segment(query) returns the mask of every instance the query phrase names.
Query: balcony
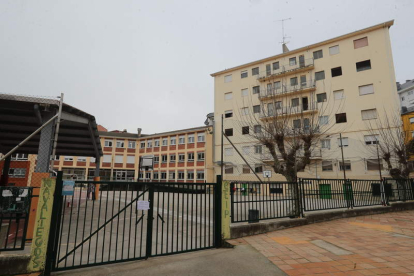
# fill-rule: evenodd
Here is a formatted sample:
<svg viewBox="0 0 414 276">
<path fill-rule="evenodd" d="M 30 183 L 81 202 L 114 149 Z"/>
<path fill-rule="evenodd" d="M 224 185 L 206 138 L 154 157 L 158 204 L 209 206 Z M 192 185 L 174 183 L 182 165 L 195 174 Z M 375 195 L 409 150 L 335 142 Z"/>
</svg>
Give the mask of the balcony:
<svg viewBox="0 0 414 276">
<path fill-rule="evenodd" d="M 289 96 L 301 93 L 307 92 L 311 92 L 316 90 L 316 85 L 314 80 L 311 80 L 297 85 L 291 86 L 285 86 L 285 85 L 279 88 L 274 88 L 272 85 L 272 88 L 265 88 L 261 89 L 259 95 L 259 99 L 263 101 L 280 97 L 285 96 Z"/>
<path fill-rule="evenodd" d="M 319 148 L 314 148 L 311 153 L 311 157 L 309 157 L 313 160 L 318 160 L 322 159 L 322 155 L 321 152 Z M 270 153 L 262 153 L 260 157 L 262 162 L 267 163 L 271 163 L 273 162 L 273 158 Z M 299 150 L 297 153 L 297 157 L 300 157 L 304 155 L 303 150 Z M 282 156 L 278 153 L 279 160 L 282 161 L 284 160 L 279 156 Z"/>
<path fill-rule="evenodd" d="M 268 110 L 260 115 L 260 119 L 265 121 L 270 120 L 286 118 L 288 116 L 306 115 L 307 114 L 313 113 L 318 111 L 318 108 L 317 103 L 308 103 L 310 104 L 305 104 L 294 106 L 287 106 L 283 107 L 282 105 L 278 107 L 277 105 L 275 109 Z"/>
<path fill-rule="evenodd" d="M 273 69 L 262 72 L 261 72 L 257 75 L 257 79 L 260 81 L 265 81 L 270 79 L 277 78 L 292 74 L 295 74 L 313 69 L 314 67 L 314 60 L 312 57 L 311 59 L 307 59 L 295 64 L 282 65 L 277 69 L 275 70 Z"/>
</svg>

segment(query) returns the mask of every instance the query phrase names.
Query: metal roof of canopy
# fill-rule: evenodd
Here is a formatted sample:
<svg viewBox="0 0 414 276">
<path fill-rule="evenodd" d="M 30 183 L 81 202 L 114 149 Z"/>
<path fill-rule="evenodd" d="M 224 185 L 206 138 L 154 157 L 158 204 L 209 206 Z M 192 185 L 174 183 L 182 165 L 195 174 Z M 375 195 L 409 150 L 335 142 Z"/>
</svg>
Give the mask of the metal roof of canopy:
<svg viewBox="0 0 414 276">
<path fill-rule="evenodd" d="M 0 94 L 0 153 L 6 154 L 7 153 L 31 134 L 50 118 L 58 112 L 59 100 L 25 96 L 19 96 L 7 94 Z M 64 103 L 62 107 L 62 119 L 61 121 L 56 152 L 57 155 L 84 156 L 98 157 L 103 155 L 96 123 L 95 117 L 69 105 Z M 37 154 L 39 145 L 40 132 L 15 151 L 15 153 Z"/>
</svg>

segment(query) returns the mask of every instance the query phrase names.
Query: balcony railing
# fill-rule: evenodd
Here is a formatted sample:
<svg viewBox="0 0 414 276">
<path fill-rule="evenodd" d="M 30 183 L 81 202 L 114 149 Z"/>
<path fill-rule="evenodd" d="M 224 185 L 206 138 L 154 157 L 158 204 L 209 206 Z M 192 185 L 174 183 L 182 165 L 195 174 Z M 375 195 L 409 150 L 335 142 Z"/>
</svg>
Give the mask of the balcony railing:
<svg viewBox="0 0 414 276">
<path fill-rule="evenodd" d="M 311 155 L 311 159 L 319 159 L 323 157 L 319 148 L 316 148 L 312 150 Z M 273 158 L 271 154 L 269 153 L 262 153 L 260 157 L 263 162 L 269 161 L 273 161 Z M 304 155 L 304 151 L 303 150 L 299 150 L 296 155 L 298 157 L 300 157 Z M 277 155 L 279 158 L 279 160 L 282 160 L 282 158 L 280 154 L 278 152 Z"/>
<path fill-rule="evenodd" d="M 288 95 L 286 94 L 297 92 L 297 91 L 312 90 L 316 88 L 315 80 L 311 80 L 297 85 L 284 85 L 281 87 L 264 88 L 260 90 L 259 99 L 263 99 L 281 96 L 282 95 Z"/>
<path fill-rule="evenodd" d="M 261 119 L 269 119 L 287 116 L 291 115 L 295 115 L 303 113 L 313 112 L 318 110 L 318 108 L 317 103 L 308 103 L 310 104 L 305 104 L 294 106 L 285 106 L 277 107 L 277 106 L 271 109 L 267 109 L 267 112 L 263 112 L 260 116 Z"/>
<path fill-rule="evenodd" d="M 281 65 L 278 69 L 272 69 L 261 72 L 257 75 L 257 79 L 259 80 L 263 80 L 274 77 L 290 73 L 293 73 L 299 70 L 300 70 L 314 66 L 314 60 L 315 59 L 311 58 L 310 59 L 306 59 L 302 61 L 298 61 L 294 64 Z"/>
</svg>

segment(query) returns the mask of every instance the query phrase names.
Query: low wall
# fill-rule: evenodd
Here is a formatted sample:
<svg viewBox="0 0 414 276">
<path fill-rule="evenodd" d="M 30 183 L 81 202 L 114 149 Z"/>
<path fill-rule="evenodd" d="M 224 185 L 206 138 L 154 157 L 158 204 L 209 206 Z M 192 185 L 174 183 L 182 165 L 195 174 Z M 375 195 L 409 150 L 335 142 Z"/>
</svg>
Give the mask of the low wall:
<svg viewBox="0 0 414 276">
<path fill-rule="evenodd" d="M 315 223 L 350 217 L 369 215 L 408 210 L 414 210 L 414 202 L 396 202 L 391 204 L 391 206 L 383 207 L 385 206 L 378 206 L 362 207 L 351 209 L 331 210 L 312 212 L 306 213 L 304 218 L 286 219 L 264 220 L 257 223 L 233 223 L 230 227 L 230 233 L 231 239 L 260 234 L 278 230 Z"/>
<path fill-rule="evenodd" d="M 0 275 L 8 275 L 25 274 L 30 273 L 28 269 L 27 268 L 31 258 L 30 254 L 4 254 L 0 253 Z"/>
</svg>

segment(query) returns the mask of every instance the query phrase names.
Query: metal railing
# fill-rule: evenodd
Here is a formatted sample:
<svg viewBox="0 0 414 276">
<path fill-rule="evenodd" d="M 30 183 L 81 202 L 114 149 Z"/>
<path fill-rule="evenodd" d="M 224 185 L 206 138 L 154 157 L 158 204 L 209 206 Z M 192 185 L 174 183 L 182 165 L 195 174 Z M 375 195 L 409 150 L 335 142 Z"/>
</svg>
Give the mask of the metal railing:
<svg viewBox="0 0 414 276">
<path fill-rule="evenodd" d="M 0 187 L 0 251 L 7 251 L 22 250 L 25 248 L 27 228 L 28 224 L 30 207 L 32 195 L 32 187 Z"/>
<path fill-rule="evenodd" d="M 287 95 L 287 94 L 308 89 L 316 88 L 316 83 L 313 79 L 308 81 L 300 84 L 294 85 L 284 85 L 281 87 L 273 87 L 273 84 L 271 88 L 264 88 L 260 89 L 259 98 L 260 99 L 283 95 Z"/>
<path fill-rule="evenodd" d="M 297 60 L 294 64 L 289 64 L 281 65 L 279 68 L 275 69 L 271 68 L 270 70 L 266 70 L 261 72 L 257 75 L 257 79 L 265 79 L 270 77 L 274 77 L 301 69 L 303 68 L 310 67 L 314 66 L 314 60 L 315 59 L 311 58 L 310 59 L 306 59 L 302 61 Z"/>
<path fill-rule="evenodd" d="M 268 110 L 260 114 L 260 118 L 264 119 L 269 118 L 280 116 L 285 116 L 301 114 L 302 113 L 312 111 L 317 111 L 318 107 L 317 103 L 312 102 L 310 103 L 305 105 L 289 106 L 285 106 L 275 107 L 271 110 L 268 109 Z"/>
<path fill-rule="evenodd" d="M 414 200 L 414 179 L 393 179 L 385 178 L 384 181 L 384 191 L 389 201 L 399 201 Z"/>
</svg>

